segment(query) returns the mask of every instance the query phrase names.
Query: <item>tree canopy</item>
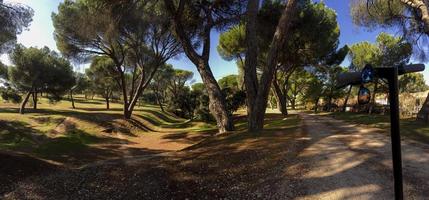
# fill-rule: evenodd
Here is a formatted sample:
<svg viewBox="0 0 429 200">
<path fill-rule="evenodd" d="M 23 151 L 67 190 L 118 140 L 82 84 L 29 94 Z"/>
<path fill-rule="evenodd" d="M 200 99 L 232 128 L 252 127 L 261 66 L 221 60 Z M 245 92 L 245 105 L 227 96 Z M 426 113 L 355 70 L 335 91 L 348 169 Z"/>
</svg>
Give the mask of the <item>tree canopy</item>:
<svg viewBox="0 0 429 200">
<path fill-rule="evenodd" d="M 50 95 L 51 100 L 59 100 L 63 94 L 71 88 L 75 83 L 72 67 L 69 61 L 63 58 L 55 52 L 46 47 L 40 49 L 32 47 L 26 48 L 18 44 L 10 55 L 10 60 L 14 66 L 9 68 L 9 79 L 14 87 L 21 91 L 28 93 L 27 100 L 30 93 L 44 92 Z M 25 106 L 26 101 L 24 99 L 22 110 Z"/>
<path fill-rule="evenodd" d="M 0 0 L 0 54 L 7 52 L 15 46 L 17 37 L 20 33 L 30 25 L 34 12 L 30 7 L 20 4 L 3 3 L 3 0 Z"/>
<path fill-rule="evenodd" d="M 109 57 L 115 65 L 108 65 L 110 71 L 115 73 L 115 81 L 121 90 L 124 107 L 124 117 L 129 119 L 140 96 L 151 81 L 160 66 L 164 65 L 166 61 L 180 53 L 181 49 L 175 38 L 170 30 L 170 21 L 161 10 L 161 3 L 147 0 L 131 0 L 115 2 L 107 0 L 86 1 L 84 0 L 73 1 L 67 0 L 60 4 L 57 14 L 52 15 L 55 31 L 54 35 L 57 42 L 58 49 L 64 54 L 77 60 L 87 60 L 100 55 Z M 128 80 L 127 76 L 132 76 Z"/>
<path fill-rule="evenodd" d="M 94 58 L 89 68 L 85 72 L 90 82 L 90 86 L 95 92 L 103 97 L 106 101 L 106 108 L 109 109 L 109 100 L 113 94 L 114 91 L 118 89 L 114 78 L 115 74 L 110 71 L 109 69 L 113 68 L 114 64 L 112 60 L 107 57 L 99 56 Z"/>
<path fill-rule="evenodd" d="M 370 29 L 379 28 L 394 28 L 402 32 L 404 38 L 408 40 L 415 47 L 414 49 L 415 57 L 422 60 L 426 60 L 427 58 L 426 39 L 429 33 L 429 15 L 428 4 L 418 0 L 401 0 L 397 1 L 391 0 L 353 0 L 351 4 L 350 11 L 354 24 Z"/>
<path fill-rule="evenodd" d="M 390 67 L 397 66 L 401 64 L 407 64 L 412 54 L 411 44 L 403 40 L 399 37 L 395 37 L 389 34 L 385 33 L 380 33 L 377 37 L 375 44 L 367 42 L 362 42 L 355 44 L 351 46 L 351 55 L 353 67 L 354 67 L 358 70 L 363 68 L 367 64 L 371 64 L 375 67 Z"/>
</svg>

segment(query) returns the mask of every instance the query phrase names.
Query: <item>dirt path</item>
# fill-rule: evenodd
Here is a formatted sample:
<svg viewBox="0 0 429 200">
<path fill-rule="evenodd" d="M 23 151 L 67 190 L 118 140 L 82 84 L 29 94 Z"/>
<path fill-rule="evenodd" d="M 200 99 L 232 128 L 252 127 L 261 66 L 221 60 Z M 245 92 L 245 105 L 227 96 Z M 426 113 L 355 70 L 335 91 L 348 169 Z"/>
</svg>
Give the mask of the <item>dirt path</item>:
<svg viewBox="0 0 429 200">
<path fill-rule="evenodd" d="M 287 168 L 285 172 L 291 179 L 295 193 L 295 199 L 393 199 L 393 179 L 391 163 L 391 153 L 390 138 L 379 129 L 371 128 L 348 124 L 328 117 L 306 114 L 300 114 L 303 121 L 303 128 L 308 137 L 300 138 L 306 140 L 306 146 L 298 155 L 294 164 Z M 403 153 L 403 166 L 405 199 L 429 199 L 429 145 L 422 144 L 403 140 L 402 145 Z"/>
</svg>

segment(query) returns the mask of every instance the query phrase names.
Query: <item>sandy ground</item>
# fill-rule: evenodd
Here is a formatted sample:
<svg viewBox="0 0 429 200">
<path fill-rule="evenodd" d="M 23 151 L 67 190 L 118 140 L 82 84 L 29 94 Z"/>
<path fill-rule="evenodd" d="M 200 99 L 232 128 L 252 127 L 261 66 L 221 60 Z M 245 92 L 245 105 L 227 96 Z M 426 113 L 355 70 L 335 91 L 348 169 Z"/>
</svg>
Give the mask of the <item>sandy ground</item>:
<svg viewBox="0 0 429 200">
<path fill-rule="evenodd" d="M 303 120 L 303 126 L 306 136 L 298 139 L 307 140 L 305 148 L 297 155 L 297 162 L 285 170 L 286 175 L 291 177 L 297 194 L 294 199 L 394 199 L 390 136 L 378 129 L 348 124 L 328 117 L 305 114 L 300 114 Z M 429 199 L 429 145 L 403 140 L 402 145 L 404 184 L 405 199 Z"/>
</svg>

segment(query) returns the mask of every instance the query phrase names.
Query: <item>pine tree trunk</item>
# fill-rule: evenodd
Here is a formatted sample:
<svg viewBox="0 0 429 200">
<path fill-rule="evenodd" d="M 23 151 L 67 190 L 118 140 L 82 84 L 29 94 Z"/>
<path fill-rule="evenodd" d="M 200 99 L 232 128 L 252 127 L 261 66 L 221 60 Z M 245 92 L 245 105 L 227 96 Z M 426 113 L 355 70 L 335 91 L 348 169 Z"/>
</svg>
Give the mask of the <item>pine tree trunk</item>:
<svg viewBox="0 0 429 200">
<path fill-rule="evenodd" d="M 32 94 L 32 91 L 28 92 L 21 104 L 20 109 L 20 114 L 24 114 L 25 112 L 25 107 L 29 99 L 31 94 Z"/>
<path fill-rule="evenodd" d="M 227 111 L 225 99 L 215 78 L 213 75 L 209 65 L 210 45 L 210 36 L 213 26 L 209 23 L 204 26 L 201 33 L 202 49 L 201 55 L 197 52 L 193 46 L 193 43 L 186 32 L 181 17 L 186 1 L 180 1 L 177 10 L 173 0 L 164 0 L 164 3 L 167 10 L 172 18 L 172 22 L 176 37 L 181 44 L 186 55 L 197 68 L 209 96 L 209 109 L 216 120 L 219 131 L 220 134 L 234 129 L 233 123 L 230 116 Z M 206 13 L 208 17 L 208 22 L 213 22 L 212 15 L 211 13 Z"/>
<path fill-rule="evenodd" d="M 232 131 L 234 128 L 231 118 L 227 111 L 225 99 L 218 84 L 213 75 L 207 62 L 203 62 L 198 66 L 198 70 L 200 74 L 207 91 L 209 98 L 209 109 L 216 120 L 218 128 L 220 133 L 223 133 L 228 131 Z"/>
<path fill-rule="evenodd" d="M 257 15 L 259 8 L 259 0 L 249 0 L 247 5 L 246 28 L 246 55 L 244 71 L 244 82 L 246 90 L 247 115 L 248 119 L 248 129 L 252 132 L 260 130 L 256 121 L 256 115 L 258 115 L 255 110 L 256 105 L 256 101 L 258 94 L 258 87 L 257 68 L 258 46 L 256 41 L 258 40 L 257 35 Z"/>
<path fill-rule="evenodd" d="M 248 128 L 250 132 L 257 132 L 262 130 L 264 125 L 264 120 L 269 92 L 278 61 L 278 53 L 287 38 L 292 19 L 292 14 L 294 13 L 297 2 L 297 0 L 289 0 L 285 8 L 282 13 L 272 40 L 271 43 L 267 58 L 267 65 L 263 67 L 259 84 L 255 86 L 254 83 L 258 83 L 256 77 L 256 73 L 253 66 L 256 66 L 256 62 L 246 62 L 245 71 L 246 69 L 245 77 L 247 77 L 246 86 L 247 94 L 248 106 Z M 257 48 L 252 48 L 256 45 L 251 45 L 256 42 L 251 38 L 256 36 L 257 27 L 256 23 L 257 17 L 256 17 L 258 9 L 259 1 L 255 0 L 251 0 L 248 4 L 248 11 L 246 30 L 247 49 L 246 56 L 246 61 L 254 55 L 257 55 Z M 250 89 L 252 87 L 258 90 Z"/>
<path fill-rule="evenodd" d="M 285 116 L 287 116 L 288 115 L 286 99 L 285 95 L 281 90 L 278 84 L 277 80 L 274 80 L 273 82 L 274 94 L 276 98 L 277 103 L 279 111 Z"/>
</svg>

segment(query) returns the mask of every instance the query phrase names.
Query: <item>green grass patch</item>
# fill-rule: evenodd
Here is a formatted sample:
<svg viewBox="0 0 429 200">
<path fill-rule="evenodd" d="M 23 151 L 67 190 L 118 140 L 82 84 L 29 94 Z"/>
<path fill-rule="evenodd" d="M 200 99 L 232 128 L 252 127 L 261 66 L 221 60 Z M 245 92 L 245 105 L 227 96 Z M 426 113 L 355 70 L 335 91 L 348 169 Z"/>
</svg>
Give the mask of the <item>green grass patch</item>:
<svg viewBox="0 0 429 200">
<path fill-rule="evenodd" d="M 219 137 L 210 138 L 198 144 L 192 146 L 187 149 L 194 149 L 207 146 L 221 144 L 226 145 L 239 143 L 243 144 L 251 140 L 260 140 L 269 139 L 274 142 L 280 142 L 282 137 L 289 137 L 293 133 L 297 131 L 299 127 L 301 119 L 296 115 L 289 115 L 286 117 L 284 117 L 280 114 L 270 114 L 265 119 L 265 124 L 264 129 L 260 132 L 247 132 L 247 118 L 242 116 L 235 121 L 235 125 L 236 131 L 224 135 Z"/>
<path fill-rule="evenodd" d="M 77 153 L 84 150 L 91 144 L 97 143 L 102 141 L 102 138 L 97 137 L 93 135 L 87 133 L 81 130 L 76 129 L 69 132 L 64 136 L 53 138 L 46 142 L 42 144 L 35 150 L 37 154 L 44 156 L 61 155 L 73 153 Z"/>
<path fill-rule="evenodd" d="M 327 113 L 326 115 L 333 117 L 333 118 L 341 120 L 352 123 L 368 125 L 372 127 L 375 127 L 383 129 L 390 129 L 390 115 L 370 115 L 362 113 L 356 113 L 346 112 L 344 113 Z M 401 135 L 419 141 L 429 144 L 429 125 L 415 120 L 416 119 L 401 119 L 400 124 Z"/>
<path fill-rule="evenodd" d="M 288 116 L 283 118 L 283 117 L 277 119 L 265 120 L 264 129 L 275 129 L 273 130 L 279 129 L 283 129 L 292 127 L 297 126 L 300 120 L 298 116 L 299 115 L 288 115 Z"/>
</svg>

